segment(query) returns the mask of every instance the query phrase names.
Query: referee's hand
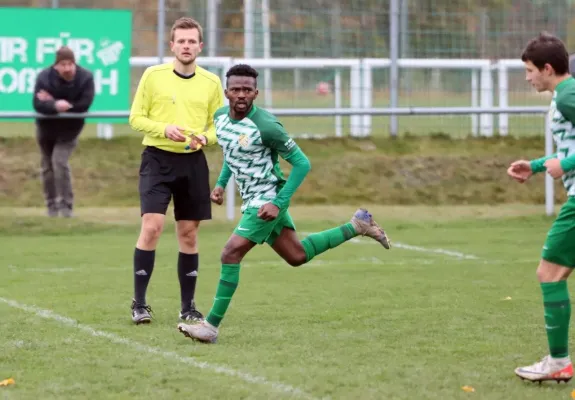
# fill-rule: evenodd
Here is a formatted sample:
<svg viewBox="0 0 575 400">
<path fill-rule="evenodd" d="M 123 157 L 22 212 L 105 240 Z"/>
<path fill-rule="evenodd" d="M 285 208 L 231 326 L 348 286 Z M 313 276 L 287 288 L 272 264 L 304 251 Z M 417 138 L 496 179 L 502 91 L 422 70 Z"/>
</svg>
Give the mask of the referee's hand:
<svg viewBox="0 0 575 400">
<path fill-rule="evenodd" d="M 199 150 L 199 149 L 207 144 L 207 138 L 203 135 L 192 135 L 194 134 L 190 135 L 190 148 L 194 149 L 195 150 Z"/>
<path fill-rule="evenodd" d="M 165 129 L 165 136 L 169 139 L 176 142 L 185 142 L 186 140 L 186 136 L 184 136 L 182 132 L 186 129 L 179 126 L 173 125 L 167 125 Z"/>
</svg>

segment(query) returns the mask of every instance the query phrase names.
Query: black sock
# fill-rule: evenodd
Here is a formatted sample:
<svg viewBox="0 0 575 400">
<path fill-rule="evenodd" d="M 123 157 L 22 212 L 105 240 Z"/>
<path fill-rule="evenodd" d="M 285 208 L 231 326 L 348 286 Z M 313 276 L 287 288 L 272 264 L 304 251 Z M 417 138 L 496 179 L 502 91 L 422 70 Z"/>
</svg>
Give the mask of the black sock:
<svg viewBox="0 0 575 400">
<path fill-rule="evenodd" d="M 134 281 L 135 295 L 134 297 L 137 304 L 146 305 L 146 291 L 153 271 L 155 258 L 155 250 L 147 251 L 149 250 L 143 250 L 136 248 L 134 255 Z"/>
<path fill-rule="evenodd" d="M 178 274 L 181 291 L 181 299 L 182 311 L 189 309 L 191 303 L 194 298 L 198 271 L 198 254 L 186 254 L 179 251 L 178 262 Z"/>
</svg>

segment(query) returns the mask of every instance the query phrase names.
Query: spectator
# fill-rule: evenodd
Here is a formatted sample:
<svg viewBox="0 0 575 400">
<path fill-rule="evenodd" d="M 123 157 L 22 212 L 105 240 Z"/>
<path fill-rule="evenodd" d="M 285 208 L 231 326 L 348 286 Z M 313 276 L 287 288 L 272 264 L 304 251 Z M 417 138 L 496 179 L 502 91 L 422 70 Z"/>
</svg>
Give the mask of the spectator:
<svg viewBox="0 0 575 400">
<path fill-rule="evenodd" d="M 36 118 L 36 137 L 41 153 L 41 172 L 45 202 L 49 216 L 54 217 L 60 215 L 64 217 L 71 217 L 73 213 L 73 207 L 74 197 L 69 162 L 70 157 L 77 144 L 77 140 L 83 128 L 85 122 L 84 118 L 47 118 Z M 62 112 L 77 113 L 87 112 L 93 101 L 95 92 L 93 74 L 85 68 L 77 65 L 73 51 L 67 47 L 61 47 L 56 53 L 55 61 L 53 65 L 41 71 L 36 80 L 33 102 L 34 108 L 38 113 L 54 116 Z"/>
</svg>

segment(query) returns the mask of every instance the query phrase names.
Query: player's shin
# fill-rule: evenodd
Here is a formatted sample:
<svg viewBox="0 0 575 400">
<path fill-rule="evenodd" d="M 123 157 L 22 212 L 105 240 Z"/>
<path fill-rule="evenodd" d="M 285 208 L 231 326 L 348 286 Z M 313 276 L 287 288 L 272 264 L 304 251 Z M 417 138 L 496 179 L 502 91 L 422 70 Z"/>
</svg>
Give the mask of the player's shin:
<svg viewBox="0 0 575 400">
<path fill-rule="evenodd" d="M 155 250 L 148 251 L 135 248 L 134 259 L 134 299 L 137 305 L 146 305 L 146 294 L 148 285 L 153 271 L 155 259 Z"/>
<path fill-rule="evenodd" d="M 206 319 L 207 322 L 215 327 L 219 326 L 227 310 L 239 283 L 240 264 L 222 264 L 220 278 L 216 292 L 216 294 L 213 305 Z"/>
<path fill-rule="evenodd" d="M 181 306 L 183 311 L 189 310 L 194 299 L 198 272 L 198 262 L 199 254 L 186 254 L 179 251 L 178 260 L 178 275 L 181 292 Z"/>
<path fill-rule="evenodd" d="M 544 307 L 545 325 L 551 357 L 556 358 L 563 358 L 568 356 L 569 327 L 571 311 L 571 307 L 568 289 L 566 279 L 558 282 L 545 282 L 540 284 L 542 290 Z"/>
<path fill-rule="evenodd" d="M 316 256 L 328 250 L 336 247 L 351 239 L 357 235 L 351 223 L 347 223 L 338 227 L 312 234 L 302 240 L 302 244 L 306 254 L 306 262 L 310 261 Z"/>
</svg>

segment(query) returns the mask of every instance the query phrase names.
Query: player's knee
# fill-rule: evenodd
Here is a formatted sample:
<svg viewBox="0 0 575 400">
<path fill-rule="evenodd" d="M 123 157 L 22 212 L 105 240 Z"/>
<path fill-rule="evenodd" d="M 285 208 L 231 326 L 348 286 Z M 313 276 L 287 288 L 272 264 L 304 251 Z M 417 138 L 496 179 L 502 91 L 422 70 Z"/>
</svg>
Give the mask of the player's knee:
<svg viewBox="0 0 575 400">
<path fill-rule="evenodd" d="M 224 264 L 238 264 L 242 261 L 243 255 L 239 248 L 234 247 L 232 246 L 226 245 L 223 250 L 221 254 L 221 263 Z"/>
<path fill-rule="evenodd" d="M 162 232 L 162 226 L 157 224 L 148 224 L 143 227 L 142 232 L 142 236 L 145 241 L 154 241 L 158 240 Z"/>
<path fill-rule="evenodd" d="M 572 269 L 561 265 L 544 260 L 541 260 L 536 272 L 537 278 L 539 282 L 558 282 L 562 280 L 566 279 L 571 275 Z"/>
<path fill-rule="evenodd" d="M 197 237 L 199 226 L 199 222 L 195 221 L 177 221 L 177 236 L 180 250 L 188 253 L 192 253 L 197 252 Z"/>
<path fill-rule="evenodd" d="M 181 245 L 185 245 L 186 247 L 195 248 L 197 244 L 197 234 L 196 230 L 186 230 L 188 231 L 178 232 L 178 240 Z"/>
<path fill-rule="evenodd" d="M 163 229 L 163 222 L 155 219 L 150 218 L 143 221 L 140 236 L 140 242 L 145 245 L 150 245 L 155 243 L 158 241 Z"/>
<path fill-rule="evenodd" d="M 301 266 L 307 262 L 307 260 L 306 256 L 304 252 L 300 253 L 296 253 L 291 255 L 285 260 L 290 266 L 295 267 Z"/>
</svg>

